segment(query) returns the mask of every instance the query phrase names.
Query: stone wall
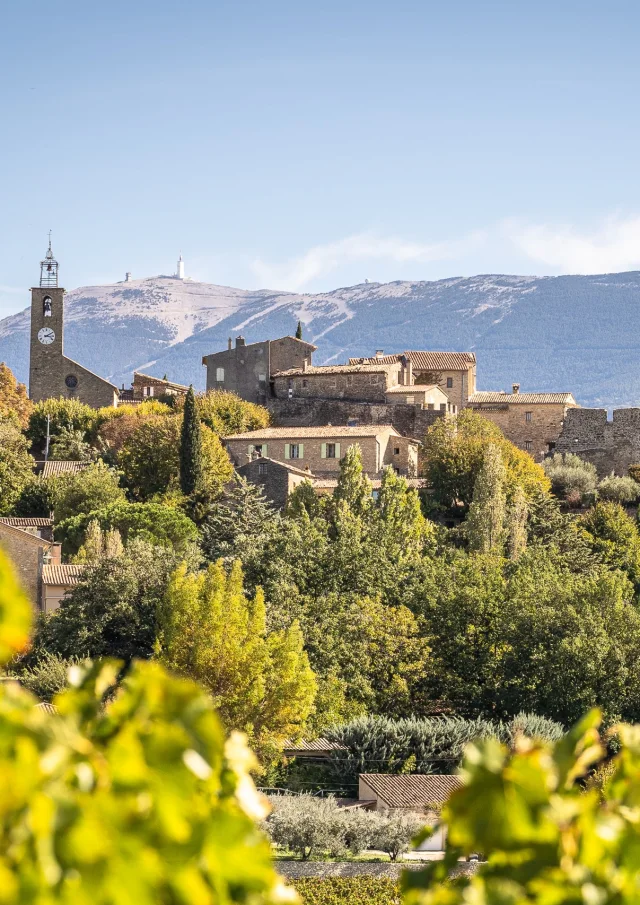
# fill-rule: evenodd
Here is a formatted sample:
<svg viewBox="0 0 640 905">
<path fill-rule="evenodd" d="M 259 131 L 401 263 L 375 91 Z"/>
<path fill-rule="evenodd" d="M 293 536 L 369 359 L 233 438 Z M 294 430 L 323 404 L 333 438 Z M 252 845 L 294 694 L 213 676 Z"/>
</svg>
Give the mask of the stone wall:
<svg viewBox="0 0 640 905">
<path fill-rule="evenodd" d="M 291 390 L 294 398 L 299 397 L 306 399 L 327 399 L 363 401 L 371 403 L 379 402 L 384 403 L 387 389 L 399 385 L 401 366 L 387 365 L 384 370 L 376 370 L 374 366 L 365 368 L 361 371 L 348 372 L 330 368 L 325 372 L 311 371 L 289 376 L 275 376 L 273 383 L 273 393 L 276 398 L 287 399 Z"/>
<path fill-rule="evenodd" d="M 558 441 L 566 415 L 573 410 L 562 404 L 544 403 L 532 403 L 526 404 L 510 402 L 512 396 L 508 395 L 504 403 L 471 404 L 471 408 L 480 415 L 495 423 L 509 440 L 521 449 L 528 452 L 537 462 L 541 462 Z"/>
<path fill-rule="evenodd" d="M 413 860 L 399 863 L 383 862 L 320 862 L 286 861 L 275 861 L 276 870 L 287 879 L 314 878 L 349 877 L 378 877 L 394 879 L 398 879 L 404 870 L 418 870 L 425 867 L 428 862 Z M 451 876 L 470 875 L 476 872 L 479 866 L 479 862 L 461 862 L 451 871 Z"/>
<path fill-rule="evenodd" d="M 0 522 L 0 546 L 12 562 L 18 575 L 22 587 L 36 609 L 40 608 L 41 594 L 41 570 L 42 560 L 44 552 L 50 552 L 52 556 L 52 562 L 60 563 L 60 545 L 52 543 L 28 532 Z"/>
<path fill-rule="evenodd" d="M 305 426 L 345 425 L 352 423 L 359 426 L 381 424 L 391 424 L 401 435 L 422 441 L 428 428 L 440 418 L 444 417 L 445 412 L 422 409 L 415 405 L 399 404 L 374 404 L 344 400 L 310 399 L 294 399 L 269 399 L 268 406 L 274 426 Z"/>
<path fill-rule="evenodd" d="M 555 450 L 560 453 L 574 453 L 595 465 L 601 478 L 613 471 L 619 475 L 626 475 L 630 464 L 640 464 L 640 408 L 617 409 L 613 413 L 613 419 L 609 422 L 606 409 L 594 409 L 579 408 L 569 410 Z"/>
</svg>

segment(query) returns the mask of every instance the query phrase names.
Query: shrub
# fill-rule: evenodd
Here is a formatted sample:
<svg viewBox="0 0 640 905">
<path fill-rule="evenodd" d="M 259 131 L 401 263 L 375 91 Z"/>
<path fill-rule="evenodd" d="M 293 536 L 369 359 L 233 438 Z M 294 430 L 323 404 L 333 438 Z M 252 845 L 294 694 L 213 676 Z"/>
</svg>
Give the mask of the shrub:
<svg viewBox="0 0 640 905">
<path fill-rule="evenodd" d="M 260 429 L 269 426 L 270 417 L 267 409 L 259 405 L 245 401 L 235 394 L 227 391 L 212 390 L 196 396 L 196 402 L 198 414 L 204 424 L 217 434 L 223 437 L 232 434 Z M 176 410 L 182 411 L 185 404 L 185 396 L 176 397 L 175 406 Z"/>
<path fill-rule="evenodd" d="M 387 853 L 392 861 L 397 861 L 399 856 L 409 850 L 412 840 L 424 826 L 426 820 L 415 813 L 403 814 L 390 812 L 392 813 L 381 815 L 378 819 L 373 838 L 374 847 Z"/>
<path fill-rule="evenodd" d="M 84 433 L 91 430 L 96 417 L 96 411 L 89 406 L 75 399 L 65 399 L 61 397 L 57 399 L 51 398 L 37 403 L 29 419 L 29 424 L 26 432 L 28 438 L 37 448 L 44 449 L 47 432 L 47 416 L 50 416 L 50 435 L 53 439 L 64 427 L 80 431 Z"/>
<path fill-rule="evenodd" d="M 31 666 L 26 667 L 18 672 L 17 676 L 22 686 L 26 688 L 41 701 L 50 702 L 54 696 L 65 689 L 68 685 L 68 669 L 77 661 L 65 659 L 53 653 L 45 653 Z"/>
<path fill-rule="evenodd" d="M 640 483 L 640 464 L 633 464 L 628 467 L 628 474 L 636 483 Z"/>
<path fill-rule="evenodd" d="M 594 465 L 581 459 L 576 455 L 569 453 L 564 455 L 557 453 L 544 461 L 543 467 L 551 483 L 552 492 L 559 498 L 567 499 L 569 494 L 582 494 L 594 492 L 597 482 L 597 471 Z"/>
<path fill-rule="evenodd" d="M 400 901 L 400 882 L 391 878 L 358 876 L 356 877 L 297 878 L 291 882 L 301 898 L 304 905 L 366 905 L 397 905 Z"/>
<path fill-rule="evenodd" d="M 631 477 L 621 477 L 611 474 L 602 480 L 599 484 L 597 489 L 599 497 L 605 500 L 622 504 L 634 502 L 640 494 L 640 485 Z"/>
<path fill-rule="evenodd" d="M 338 847 L 337 843 L 342 841 L 341 822 L 338 807 L 334 798 L 321 798 L 310 795 L 283 795 L 270 798 L 272 809 L 266 823 L 266 829 L 273 843 L 299 855 L 304 860 L 308 860 L 313 853 L 331 851 L 335 852 Z"/>
<path fill-rule="evenodd" d="M 78 473 L 65 475 L 56 480 L 56 496 L 54 510 L 54 517 L 57 522 L 86 514 L 114 504 L 125 503 L 125 494 L 119 484 L 118 474 L 113 470 L 106 467 L 101 461 L 89 466 Z"/>
</svg>

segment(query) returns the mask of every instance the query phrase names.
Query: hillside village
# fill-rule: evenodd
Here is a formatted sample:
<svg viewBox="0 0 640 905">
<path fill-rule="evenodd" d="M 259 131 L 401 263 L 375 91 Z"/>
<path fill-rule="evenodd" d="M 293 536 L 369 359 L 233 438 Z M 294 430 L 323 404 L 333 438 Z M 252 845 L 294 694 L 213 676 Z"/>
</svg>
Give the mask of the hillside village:
<svg viewBox="0 0 640 905">
<path fill-rule="evenodd" d="M 32 298 L 29 395 L 3 364 L 0 374 L 0 540 L 39 619 L 30 651 L 16 665 L 16 675 L 47 704 L 65 684 L 66 667 L 77 658 L 111 656 L 126 661 L 155 658 L 206 687 L 227 724 L 248 732 L 260 759 L 260 781 L 273 798 L 272 842 L 294 852 L 300 809 L 309 808 L 320 846 L 336 833 L 358 851 L 373 847 L 397 858 L 424 821 L 438 828 L 420 848 L 426 858 L 447 846 L 439 814 L 461 782 L 456 774 L 465 743 L 487 736 L 513 745 L 520 734 L 556 741 L 590 703 L 626 718 L 640 718 L 640 683 L 634 665 L 640 653 L 640 535 L 634 519 L 640 484 L 640 409 L 606 411 L 581 407 L 566 388 L 540 394 L 514 384 L 510 393 L 478 389 L 474 352 L 383 348 L 340 364 L 318 365 L 300 322 L 296 334 L 247 343 L 241 334 L 204 356 L 206 392 L 137 371 L 129 388 L 117 387 L 64 354 L 65 297 L 50 243 Z M 597 681 L 577 663 L 597 635 L 593 656 L 610 660 L 609 683 Z M 327 807 L 307 800 L 309 791 L 332 797 Z M 613 681 L 621 660 L 627 673 L 623 689 Z M 625 609 L 624 618 L 612 621 L 612 600 Z M 484 640 L 473 639 L 473 625 L 486 623 Z M 496 645 L 505 651 L 505 661 L 495 664 Z"/>
</svg>

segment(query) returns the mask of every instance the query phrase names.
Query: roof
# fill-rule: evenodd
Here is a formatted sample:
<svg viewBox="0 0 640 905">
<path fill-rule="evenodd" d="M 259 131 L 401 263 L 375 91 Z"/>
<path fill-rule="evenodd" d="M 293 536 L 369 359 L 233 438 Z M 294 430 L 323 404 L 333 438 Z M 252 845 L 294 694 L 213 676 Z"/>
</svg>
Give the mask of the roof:
<svg viewBox="0 0 640 905">
<path fill-rule="evenodd" d="M 397 370 L 398 361 L 394 360 L 392 361 L 381 363 L 376 360 L 373 364 L 369 363 L 365 363 L 338 365 L 310 366 L 306 368 L 295 368 L 274 372 L 273 377 L 302 376 L 306 377 L 310 376 L 338 374 L 373 373 L 388 373 Z"/>
<path fill-rule="evenodd" d="M 344 438 L 375 437 L 382 433 L 390 431 L 397 436 L 401 436 L 391 424 L 382 425 L 354 426 L 334 426 L 304 427 L 272 427 L 231 435 L 223 438 L 224 441 L 237 440 L 246 440 L 267 441 L 271 439 L 285 439 Z"/>
<path fill-rule="evenodd" d="M 4 524 L 19 528 L 36 528 L 53 527 L 53 519 L 50 517 L 1 517 L 0 521 Z"/>
<path fill-rule="evenodd" d="M 68 364 L 74 365 L 86 374 L 88 374 L 94 377 L 113 390 L 116 395 L 119 393 L 118 387 L 112 384 L 107 380 L 79 363 L 65 356 L 64 361 Z"/>
<path fill-rule="evenodd" d="M 161 384 L 165 386 L 180 389 L 186 392 L 188 391 L 189 387 L 169 380 L 152 376 L 138 371 L 134 371 L 134 382 L 136 377 L 137 377 L 153 381 L 157 384 Z"/>
<path fill-rule="evenodd" d="M 58 477 L 65 474 L 76 474 L 88 467 L 91 463 L 87 462 L 67 460 L 53 461 L 45 461 L 40 477 L 45 478 Z"/>
<path fill-rule="evenodd" d="M 360 779 L 364 781 L 387 806 L 394 808 L 423 807 L 427 804 L 446 801 L 452 793 L 462 785 L 461 777 L 454 775 L 431 775 L 415 774 L 403 775 L 381 774 L 360 774 Z"/>
<path fill-rule="evenodd" d="M 373 362 L 385 364 L 400 361 L 403 356 L 410 360 L 415 369 L 428 371 L 465 370 L 476 363 L 475 353 L 465 352 L 424 351 L 408 350 L 403 352 L 384 356 L 365 358 L 349 358 L 350 363 L 362 362 L 367 363 Z"/>
<path fill-rule="evenodd" d="M 251 466 L 254 462 L 265 463 L 270 463 L 283 468 L 290 472 L 304 477 L 310 480 L 312 480 L 314 476 L 310 471 L 298 468 L 288 463 L 266 457 L 258 457 L 236 468 L 236 471 L 241 472 Z"/>
<path fill-rule="evenodd" d="M 481 391 L 473 394 L 469 397 L 468 404 L 498 403 L 507 404 L 555 404 L 572 405 L 577 406 L 577 403 L 572 394 L 568 392 L 554 393 L 507 393 L 503 391 L 491 392 L 493 391 Z"/>
<path fill-rule="evenodd" d="M 411 385 L 398 385 L 386 389 L 386 394 L 409 394 L 420 393 L 428 391 L 436 390 L 446 398 L 446 395 L 438 385 L 434 384 L 415 384 Z"/>
<path fill-rule="evenodd" d="M 44 585 L 52 585 L 72 587 L 79 583 L 86 568 L 84 565 L 64 564 L 49 564 L 42 567 L 42 580 Z"/>
<path fill-rule="evenodd" d="M 14 526 L 3 520 L 0 523 L 0 533 L 7 533 L 17 539 L 30 544 L 35 544 L 43 548 L 51 548 L 52 542 L 39 536 L 38 534 L 28 530 L 23 527 Z"/>
<path fill-rule="evenodd" d="M 334 750 L 346 750 L 345 747 L 338 742 L 334 742 L 322 737 L 312 740 L 300 740 L 296 742 L 286 741 L 283 750 L 283 754 L 288 757 L 301 756 L 321 756 L 329 753 Z"/>
</svg>

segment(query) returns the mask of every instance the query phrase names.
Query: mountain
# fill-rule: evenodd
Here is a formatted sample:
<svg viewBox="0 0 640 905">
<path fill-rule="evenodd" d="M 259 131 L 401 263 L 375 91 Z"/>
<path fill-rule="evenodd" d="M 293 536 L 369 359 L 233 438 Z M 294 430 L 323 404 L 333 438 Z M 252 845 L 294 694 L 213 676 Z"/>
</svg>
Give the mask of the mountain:
<svg viewBox="0 0 640 905">
<path fill-rule="evenodd" d="M 294 333 L 298 318 L 303 321 L 305 338 L 319 346 L 314 361 L 320 363 L 345 361 L 349 356 L 368 355 L 381 348 L 390 353 L 408 348 L 475 351 L 478 359 L 478 388 L 508 390 L 513 382 L 520 383 L 523 391 L 572 391 L 581 404 L 606 407 L 640 404 L 640 272 L 591 276 L 538 277 L 489 275 L 424 282 L 366 283 L 319 294 L 298 294 L 265 290 L 249 291 L 162 276 L 74 290 L 66 293 L 65 353 L 118 385 L 129 385 L 135 369 L 203 388 L 206 379 L 201 356 L 225 348 L 229 337 L 242 333 L 248 342 Z M 0 321 L 0 361 L 6 361 L 21 381 L 28 381 L 29 308 Z"/>
</svg>

